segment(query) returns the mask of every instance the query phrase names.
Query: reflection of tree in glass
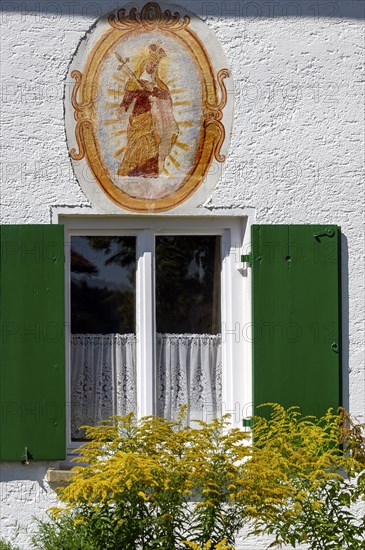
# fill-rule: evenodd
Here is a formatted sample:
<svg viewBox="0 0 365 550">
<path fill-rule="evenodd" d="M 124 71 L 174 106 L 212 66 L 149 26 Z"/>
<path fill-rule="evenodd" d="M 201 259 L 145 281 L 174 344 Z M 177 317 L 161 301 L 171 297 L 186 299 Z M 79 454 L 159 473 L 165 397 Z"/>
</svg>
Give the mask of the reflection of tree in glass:
<svg viewBox="0 0 365 550">
<path fill-rule="evenodd" d="M 105 259 L 105 266 L 113 263 L 122 267 L 129 267 L 133 264 L 135 267 L 136 257 L 136 237 L 87 237 L 89 245 L 94 250 L 103 252 L 105 256 L 111 253 L 110 257 Z"/>
<path fill-rule="evenodd" d="M 220 332 L 220 238 L 215 236 L 168 236 L 170 237 L 156 237 L 156 307 L 157 331 L 164 333 L 201 333 L 216 334 Z"/>
<path fill-rule="evenodd" d="M 71 314 L 71 321 L 72 333 L 80 333 L 103 334 L 118 333 L 122 334 L 135 332 L 135 299 L 136 241 L 135 237 L 75 237 L 73 243 L 84 252 L 84 256 L 75 250 L 71 250 L 71 269 L 72 273 L 71 296 L 72 309 Z M 104 271 L 106 266 L 116 266 L 106 281 Z M 90 249 L 100 252 L 92 255 L 93 263 L 84 257 Z M 81 279 L 74 275 L 81 274 L 86 275 Z"/>
</svg>

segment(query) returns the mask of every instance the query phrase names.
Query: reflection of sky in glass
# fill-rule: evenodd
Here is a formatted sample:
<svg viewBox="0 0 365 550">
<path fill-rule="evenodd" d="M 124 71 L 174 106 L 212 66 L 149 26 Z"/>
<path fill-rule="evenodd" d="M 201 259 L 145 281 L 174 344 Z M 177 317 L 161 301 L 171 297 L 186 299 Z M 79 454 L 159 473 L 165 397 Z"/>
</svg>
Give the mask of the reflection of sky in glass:
<svg viewBox="0 0 365 550">
<path fill-rule="evenodd" d="M 159 32 L 135 36 L 122 42 L 115 49 L 123 59 L 130 58 L 129 66 L 135 70 L 134 60 L 137 54 L 153 43 L 157 43 L 166 51 L 167 57 L 165 62 L 167 70 L 160 73 L 162 78 L 169 88 L 174 103 L 189 102 L 189 105 L 175 105 L 173 111 L 174 117 L 177 122 L 192 121 L 192 126 L 183 126 L 179 127 L 180 132 L 179 139 L 191 147 L 189 151 L 182 150 L 175 146 L 173 150 L 174 156 L 182 166 L 179 170 L 172 162 L 168 168 L 171 176 L 183 178 L 193 165 L 198 143 L 202 113 L 202 96 L 200 80 L 195 65 L 187 51 L 176 41 Z M 131 107 L 123 122 L 117 120 L 117 106 L 109 108 L 106 105 L 119 104 L 123 101 L 124 84 L 115 80 L 114 76 L 118 75 L 123 78 L 123 73 L 117 69 L 119 63 L 115 55 L 111 52 L 102 70 L 97 106 L 98 134 L 102 156 L 112 175 L 117 173 L 118 168 L 123 158 L 123 154 L 115 157 L 116 151 L 126 146 L 126 135 L 113 136 L 112 134 L 127 128 Z M 104 124 L 109 120 L 116 120 L 115 124 Z M 173 94 L 174 90 L 184 90 L 177 94 Z M 109 93 L 110 88 L 117 91 L 113 94 Z"/>
<path fill-rule="evenodd" d="M 134 291 L 134 281 L 131 281 L 130 275 L 135 268 L 135 264 L 124 267 L 118 264 L 112 263 L 105 266 L 105 262 L 111 257 L 117 253 L 119 248 L 118 241 L 121 237 L 108 237 L 110 250 L 107 254 L 104 250 L 95 250 L 89 243 L 89 237 L 72 236 L 71 241 L 71 246 L 72 250 L 84 258 L 97 269 L 97 273 L 93 274 L 72 272 L 72 281 L 77 282 L 86 281 L 89 287 L 102 287 L 117 288 L 123 290 L 130 290 Z M 129 241 L 132 238 L 128 237 Z"/>
</svg>

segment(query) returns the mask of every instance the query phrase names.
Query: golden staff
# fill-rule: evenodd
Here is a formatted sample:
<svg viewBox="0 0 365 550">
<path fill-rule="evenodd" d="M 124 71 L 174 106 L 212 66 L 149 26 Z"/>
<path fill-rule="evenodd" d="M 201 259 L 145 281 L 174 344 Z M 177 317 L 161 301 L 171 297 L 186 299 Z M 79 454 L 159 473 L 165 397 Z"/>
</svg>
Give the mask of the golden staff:
<svg viewBox="0 0 365 550">
<path fill-rule="evenodd" d="M 136 76 L 127 64 L 128 63 L 130 59 L 128 57 L 124 59 L 116 52 L 114 52 L 114 53 L 118 60 L 120 64 L 118 67 L 118 71 L 119 70 L 125 71 L 132 79 L 134 79 L 137 84 L 143 89 L 145 89 L 145 87 Z"/>
</svg>

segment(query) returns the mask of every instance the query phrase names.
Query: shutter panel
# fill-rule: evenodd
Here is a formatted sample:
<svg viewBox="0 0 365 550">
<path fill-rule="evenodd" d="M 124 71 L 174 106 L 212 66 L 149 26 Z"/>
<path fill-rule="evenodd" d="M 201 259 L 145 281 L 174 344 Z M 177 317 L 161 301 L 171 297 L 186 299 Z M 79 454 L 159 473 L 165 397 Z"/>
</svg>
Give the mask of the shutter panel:
<svg viewBox="0 0 365 550">
<path fill-rule="evenodd" d="M 256 409 L 257 405 L 270 402 L 280 403 L 284 406 L 299 405 L 304 415 L 322 415 L 330 407 L 337 409 L 340 404 L 341 382 L 341 335 L 340 312 L 341 297 L 340 286 L 340 229 L 336 226 L 314 225 L 253 225 L 252 230 L 253 322 L 254 331 L 253 358 L 253 389 L 255 414 L 264 414 Z"/>
<path fill-rule="evenodd" d="M 31 225 L 16 226 L 4 225 L 1 229 L 1 310 L 0 395 L 0 459 L 21 461 L 25 459 L 26 448 L 34 460 L 56 460 L 65 458 L 65 362 L 64 329 L 64 245 L 63 226 Z"/>
</svg>

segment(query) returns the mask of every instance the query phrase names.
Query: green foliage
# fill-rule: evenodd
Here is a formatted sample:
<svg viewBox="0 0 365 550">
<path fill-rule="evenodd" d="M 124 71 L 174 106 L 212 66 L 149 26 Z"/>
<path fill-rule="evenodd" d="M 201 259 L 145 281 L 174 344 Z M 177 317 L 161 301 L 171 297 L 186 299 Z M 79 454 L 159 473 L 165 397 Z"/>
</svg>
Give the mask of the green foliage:
<svg viewBox="0 0 365 550">
<path fill-rule="evenodd" d="M 19 550 L 18 547 L 16 547 L 9 543 L 4 541 L 5 540 L 0 540 L 0 550 Z"/>
<path fill-rule="evenodd" d="M 214 546 L 211 540 L 208 541 L 203 547 L 198 544 L 191 542 L 186 541 L 185 543 L 187 547 L 191 548 L 194 550 L 229 550 L 233 548 L 231 545 L 227 545 L 226 542 L 226 538 L 222 541 Z"/>
<path fill-rule="evenodd" d="M 216 420 L 209 424 L 200 422 L 196 428 L 185 427 L 183 413 L 177 422 L 149 416 L 137 422 L 132 415 L 114 418 L 97 427 L 85 428 L 89 440 L 82 448 L 78 461 L 84 465 L 74 468 L 75 475 L 69 486 L 60 490 L 60 498 L 66 508 L 53 510 L 53 521 L 42 524 L 34 544 L 44 550 L 63 548 L 68 550 L 115 549 L 132 550 L 149 549 L 174 550 L 191 548 L 195 550 L 227 550 L 234 547 L 236 534 L 250 519 L 255 533 L 269 533 L 276 537 L 272 546 L 306 544 L 313 550 L 363 550 L 365 519 L 352 513 L 352 506 L 364 499 L 365 477 L 365 442 L 361 425 L 353 423 L 343 410 L 338 416 L 330 411 L 322 418 L 302 417 L 295 406 L 287 410 L 273 403 L 270 418 L 254 418 L 254 444 L 249 444 L 243 431 L 227 429 L 227 419 Z"/>
<path fill-rule="evenodd" d="M 67 538 L 72 539 L 72 529 L 77 535 L 72 542 L 72 550 L 82 548 L 83 540 L 92 548 L 135 550 L 142 548 L 167 550 L 186 549 L 186 539 L 197 544 L 199 548 L 205 546 L 223 550 L 222 542 L 224 538 L 232 545 L 237 530 L 243 525 L 244 518 L 234 513 L 235 507 L 234 498 L 240 489 L 235 483 L 243 460 L 248 454 L 248 448 L 243 444 L 247 436 L 239 430 L 227 430 L 227 419 L 216 420 L 209 424 L 201 422 L 196 428 L 186 427 L 182 416 L 176 423 L 161 418 L 147 417 L 137 422 L 131 414 L 125 417 L 116 417 L 97 427 L 86 427 L 86 435 L 91 440 L 82 446 L 80 456 L 76 459 L 87 466 L 76 467 L 73 480 L 68 487 L 62 489 L 59 495 L 66 508 L 53 511 L 55 516 L 53 528 L 43 524 L 42 532 L 35 542 L 38 548 L 65 548 L 59 543 Z"/>
<path fill-rule="evenodd" d="M 32 542 L 36 548 L 40 548 L 44 550 L 96 550 L 99 548 L 96 543 L 97 535 L 94 531 L 96 526 L 91 524 L 75 523 L 73 516 L 63 515 L 56 520 L 51 514 L 49 521 L 39 521 L 39 528 L 37 534 L 33 538 Z"/>
<path fill-rule="evenodd" d="M 249 512 L 255 520 L 255 531 L 259 533 L 263 531 L 275 535 L 274 545 L 307 543 L 312 550 L 359 550 L 365 548 L 364 533 L 364 518 L 357 517 L 351 511 L 352 506 L 364 499 L 365 477 L 364 471 L 365 459 L 365 442 L 363 434 L 363 426 L 354 424 L 343 409 L 338 416 L 329 411 L 322 418 L 302 417 L 296 406 L 287 410 L 273 403 L 270 419 L 256 418 L 254 429 L 255 441 L 251 460 L 245 465 L 242 497 L 249 505 Z"/>
</svg>

